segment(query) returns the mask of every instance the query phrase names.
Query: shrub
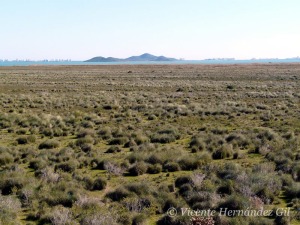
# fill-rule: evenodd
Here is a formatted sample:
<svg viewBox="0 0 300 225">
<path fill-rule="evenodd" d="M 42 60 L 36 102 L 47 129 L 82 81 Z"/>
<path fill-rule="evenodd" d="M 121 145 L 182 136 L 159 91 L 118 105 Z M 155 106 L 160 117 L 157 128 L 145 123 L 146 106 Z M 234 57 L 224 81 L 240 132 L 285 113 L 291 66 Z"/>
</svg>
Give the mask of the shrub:
<svg viewBox="0 0 300 225">
<path fill-rule="evenodd" d="M 133 192 L 138 195 L 140 196 L 143 195 L 148 195 L 150 192 L 150 188 L 148 184 L 144 182 L 143 183 L 141 182 L 134 182 L 136 183 L 132 183 L 128 184 L 125 186 L 128 191 Z"/>
<path fill-rule="evenodd" d="M 141 144 L 149 142 L 149 138 L 146 136 L 140 135 L 136 135 L 134 138 L 134 140 L 137 145 L 141 145 Z"/>
<path fill-rule="evenodd" d="M 0 224 L 6 224 L 10 225 L 15 224 L 19 224 L 17 220 L 18 214 L 21 210 L 21 205 L 20 201 L 16 198 L 11 196 L 2 196 L 0 193 Z"/>
<path fill-rule="evenodd" d="M 182 176 L 178 177 L 175 181 L 175 186 L 179 188 L 180 187 L 185 184 L 188 184 L 192 182 L 192 180 L 190 176 Z"/>
<path fill-rule="evenodd" d="M 286 188 L 286 197 L 289 198 L 300 198 L 300 184 L 298 183 L 293 183 L 292 185 Z"/>
<path fill-rule="evenodd" d="M 133 176 L 138 176 L 143 174 L 147 172 L 147 168 L 148 168 L 146 163 L 142 162 L 137 162 L 134 166 L 129 169 L 129 174 Z"/>
<path fill-rule="evenodd" d="M 104 166 L 107 161 L 100 158 L 96 158 L 91 161 L 91 165 L 93 169 L 104 170 L 105 170 L 105 167 Z"/>
<path fill-rule="evenodd" d="M 270 188 L 265 187 L 263 188 L 256 193 L 256 195 L 262 199 L 265 204 L 269 204 L 273 202 L 275 198 L 275 196 L 273 192 L 268 189 Z"/>
<path fill-rule="evenodd" d="M 222 179 L 235 179 L 241 172 L 240 166 L 238 164 L 230 162 L 227 163 L 226 163 L 222 166 L 220 166 L 217 170 L 217 175 Z"/>
<path fill-rule="evenodd" d="M 232 157 L 233 152 L 232 147 L 232 145 L 222 145 L 222 147 L 215 151 L 214 151 L 212 155 L 213 159 L 223 159 Z"/>
<path fill-rule="evenodd" d="M 168 143 L 173 142 L 181 137 L 177 130 L 171 129 L 164 129 L 166 130 L 161 130 L 151 136 L 151 142 L 156 143 Z"/>
<path fill-rule="evenodd" d="M 43 142 L 39 145 L 39 149 L 50 149 L 57 148 L 59 146 L 59 142 L 55 140 L 51 139 L 49 139 Z"/>
<path fill-rule="evenodd" d="M 67 162 L 63 162 L 57 165 L 55 165 L 55 171 L 60 170 L 64 171 L 65 172 L 71 173 L 74 172 L 77 167 L 77 163 L 76 163 L 73 161 L 69 161 Z"/>
<path fill-rule="evenodd" d="M 46 161 L 45 161 L 42 159 L 34 159 L 29 162 L 29 166 L 28 167 L 35 170 L 39 170 L 46 167 L 47 164 Z"/>
<path fill-rule="evenodd" d="M 76 193 L 80 190 L 78 188 L 74 189 L 73 188 L 74 185 L 71 183 L 66 183 L 62 182 L 64 183 L 59 183 L 55 186 L 53 186 L 49 193 L 43 193 L 43 199 L 48 205 L 53 207 L 54 206 L 61 205 L 65 207 L 71 208 L 72 206 L 77 200 L 78 193 Z M 69 187 L 65 186 L 67 185 L 71 187 Z"/>
<path fill-rule="evenodd" d="M 107 184 L 106 180 L 103 180 L 105 179 L 98 177 L 100 178 L 96 178 L 93 183 L 93 187 L 92 190 L 101 190 L 105 189 Z"/>
<path fill-rule="evenodd" d="M 163 160 L 156 154 L 152 154 L 147 160 L 146 158 L 146 162 L 147 162 L 151 164 L 163 164 Z"/>
<path fill-rule="evenodd" d="M 106 197 L 110 198 L 113 201 L 120 201 L 124 199 L 125 198 L 129 197 L 131 195 L 130 192 L 123 187 L 120 187 L 114 191 L 107 194 Z"/>
<path fill-rule="evenodd" d="M 182 159 L 178 162 L 181 169 L 184 170 L 188 170 L 186 171 L 193 170 L 199 169 L 202 164 L 201 161 L 200 161 L 197 159 L 189 157 L 186 157 Z"/>
<path fill-rule="evenodd" d="M 290 221 L 291 222 L 289 217 L 285 216 L 279 216 L 279 215 L 275 217 L 275 225 L 290 225 Z"/>
<path fill-rule="evenodd" d="M 8 178 L 0 180 L 0 188 L 1 190 L 3 195 L 8 195 L 12 194 L 14 190 L 18 190 L 22 189 L 24 185 L 24 181 L 21 179 L 17 177 L 11 177 L 13 178 Z"/>
<path fill-rule="evenodd" d="M 27 137 L 25 136 L 23 137 L 18 137 L 17 139 L 17 143 L 21 145 L 22 144 L 27 144 L 28 142 Z"/>
<path fill-rule="evenodd" d="M 106 127 L 102 129 L 97 132 L 97 133 L 101 138 L 105 140 L 110 139 L 112 135 L 111 130 L 109 127 Z"/>
<path fill-rule="evenodd" d="M 117 146 L 112 146 L 104 153 L 114 153 L 121 152 L 121 149 Z"/>
<path fill-rule="evenodd" d="M 123 145 L 129 141 L 127 137 L 120 137 L 112 139 L 109 143 L 109 145 Z"/>
<path fill-rule="evenodd" d="M 190 148 L 191 148 L 193 153 L 200 151 L 204 151 L 206 149 L 206 145 L 204 141 L 201 138 L 194 136 L 191 141 L 190 144 Z"/>
<path fill-rule="evenodd" d="M 90 153 L 93 149 L 93 145 L 91 144 L 82 144 L 80 147 L 81 150 L 86 153 Z"/>
<path fill-rule="evenodd" d="M 178 207 L 178 203 L 172 198 L 169 198 L 165 200 L 164 204 L 162 210 L 163 208 L 163 212 L 167 212 L 170 208 L 176 208 Z"/>
<path fill-rule="evenodd" d="M 104 212 L 100 211 L 100 212 L 97 211 L 89 214 L 84 214 L 83 218 L 80 221 L 80 225 L 116 225 L 120 224 L 117 222 L 117 216 L 110 212 Z"/>
<path fill-rule="evenodd" d="M 95 141 L 94 138 L 88 135 L 87 136 L 80 138 L 77 139 L 75 144 L 78 146 L 82 146 L 86 144 L 94 144 Z"/>
<path fill-rule="evenodd" d="M 162 170 L 162 165 L 160 164 L 153 164 L 155 165 L 150 165 L 148 168 L 147 172 L 150 174 L 157 174 L 161 172 Z"/>
<path fill-rule="evenodd" d="M 146 225 L 147 217 L 147 216 L 143 214 L 138 214 L 140 215 L 135 216 L 132 221 L 132 225 Z"/>
<path fill-rule="evenodd" d="M 164 171 L 171 172 L 179 171 L 180 169 L 180 167 L 178 163 L 174 162 L 166 162 L 165 164 L 164 162 L 163 169 Z"/>
<path fill-rule="evenodd" d="M 220 209 L 223 208 L 223 209 L 226 208 L 229 210 L 242 210 L 247 208 L 248 206 L 249 208 L 249 202 L 248 198 L 246 198 L 241 196 L 235 195 L 231 195 L 233 196 L 229 196 L 225 201 L 220 204 L 218 208 Z"/>
<path fill-rule="evenodd" d="M 52 211 L 51 212 L 49 216 L 51 218 L 49 218 L 53 225 L 59 225 L 72 224 L 72 215 L 71 210 L 62 206 L 56 206 L 50 210 Z"/>
<path fill-rule="evenodd" d="M 28 142 L 33 143 L 35 143 L 36 139 L 36 136 L 34 135 L 29 135 L 27 138 Z"/>
<path fill-rule="evenodd" d="M 220 194 L 225 195 L 223 194 L 230 195 L 234 192 L 234 190 L 233 183 L 229 181 L 228 182 L 224 182 L 226 183 L 222 185 L 217 189 L 217 193 Z"/>
<path fill-rule="evenodd" d="M 20 135 L 24 135 L 28 132 L 27 131 L 26 129 L 19 129 L 21 130 L 18 130 L 17 129 L 16 134 Z"/>
<path fill-rule="evenodd" d="M 82 138 L 89 135 L 89 136 L 94 137 L 95 137 L 95 131 L 91 129 L 82 129 L 78 132 L 77 137 L 78 138 Z"/>
<path fill-rule="evenodd" d="M 13 162 L 14 160 L 13 156 L 11 154 L 4 152 L 5 153 L 0 153 L 0 166 L 3 166 Z"/>
<path fill-rule="evenodd" d="M 50 128 L 41 128 L 41 129 L 40 133 L 44 135 L 45 136 L 49 137 L 53 137 L 53 130 Z"/>
</svg>

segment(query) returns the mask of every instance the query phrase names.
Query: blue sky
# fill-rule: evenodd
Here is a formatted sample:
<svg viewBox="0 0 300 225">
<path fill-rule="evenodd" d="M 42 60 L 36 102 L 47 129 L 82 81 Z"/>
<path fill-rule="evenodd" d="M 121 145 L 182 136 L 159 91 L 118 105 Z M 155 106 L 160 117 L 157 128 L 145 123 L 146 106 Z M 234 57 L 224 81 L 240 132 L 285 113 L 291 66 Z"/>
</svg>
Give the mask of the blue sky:
<svg viewBox="0 0 300 225">
<path fill-rule="evenodd" d="M 231 57 L 243 59 L 247 58 L 288 57 L 300 56 L 300 18 L 299 14 L 300 0 L 158 0 L 4 0 L 0 0 L 0 17 L 1 21 L 0 44 L 0 59 L 63 59 L 82 60 L 97 56 L 127 57 L 133 55 L 139 55 L 146 52 L 156 55 L 163 55 L 171 57 L 190 59 L 197 59 Z"/>
</svg>

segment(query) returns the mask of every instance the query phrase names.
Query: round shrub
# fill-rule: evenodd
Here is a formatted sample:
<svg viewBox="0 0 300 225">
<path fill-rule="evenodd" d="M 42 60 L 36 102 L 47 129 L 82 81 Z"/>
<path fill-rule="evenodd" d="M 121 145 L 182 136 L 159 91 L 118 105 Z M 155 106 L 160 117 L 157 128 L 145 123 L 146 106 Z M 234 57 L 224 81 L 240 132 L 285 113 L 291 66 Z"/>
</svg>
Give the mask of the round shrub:
<svg viewBox="0 0 300 225">
<path fill-rule="evenodd" d="M 193 158 L 184 158 L 182 159 L 178 162 L 181 169 L 184 170 L 188 170 L 186 171 L 193 170 L 199 169 L 202 164 L 200 160 Z"/>
<path fill-rule="evenodd" d="M 169 143 L 173 142 L 181 137 L 178 131 L 174 129 L 163 129 L 165 130 L 161 130 L 151 136 L 151 142 L 156 143 Z"/>
<path fill-rule="evenodd" d="M 188 184 L 192 182 L 192 180 L 190 176 L 182 176 L 178 177 L 175 181 L 175 185 L 176 187 L 180 187 L 185 184 Z"/>
<path fill-rule="evenodd" d="M 112 200 L 113 201 L 120 201 L 130 196 L 130 192 L 124 188 L 122 187 L 119 188 L 114 191 L 107 194 L 106 196 Z"/>
<path fill-rule="evenodd" d="M 112 139 L 109 143 L 109 145 L 123 145 L 129 141 L 127 137 L 120 137 Z"/>
<path fill-rule="evenodd" d="M 40 159 L 34 159 L 29 162 L 29 166 L 28 167 L 35 170 L 39 170 L 46 167 L 47 165 L 47 164 L 44 160 Z"/>
<path fill-rule="evenodd" d="M 100 178 L 96 178 L 93 183 L 93 188 L 91 189 L 96 190 L 101 190 L 105 189 L 107 184 L 106 180 L 103 180 L 105 179 L 98 177 Z"/>
<path fill-rule="evenodd" d="M 59 164 L 55 166 L 55 171 L 60 170 L 64 171 L 65 172 L 71 173 L 74 172 L 77 166 L 77 164 L 73 161 L 67 161 L 69 162 L 64 162 Z"/>
<path fill-rule="evenodd" d="M 148 195 L 150 192 L 150 188 L 148 184 L 144 182 L 143 183 L 141 182 L 136 182 L 128 184 L 125 186 L 128 191 L 135 193 L 140 196 L 143 195 Z"/>
<path fill-rule="evenodd" d="M 39 149 L 50 149 L 57 148 L 59 146 L 59 142 L 55 140 L 51 139 L 49 139 L 43 142 L 39 145 Z"/>
<path fill-rule="evenodd" d="M 3 152 L 5 153 L 1 153 L 0 156 L 0 166 L 3 166 L 13 162 L 14 160 L 13 155 L 12 157 L 9 153 Z"/>
<path fill-rule="evenodd" d="M 269 204 L 273 202 L 275 198 L 275 196 L 273 192 L 266 187 L 263 188 L 256 193 L 256 195 L 262 199 L 264 203 Z"/>
<path fill-rule="evenodd" d="M 146 173 L 147 169 L 148 168 L 146 163 L 142 162 L 137 162 L 134 166 L 129 169 L 129 174 L 133 176 L 138 176 L 143 174 Z"/>
<path fill-rule="evenodd" d="M 169 199 L 166 199 L 162 209 L 163 209 L 163 212 L 167 212 L 169 210 L 167 209 L 173 208 L 177 208 L 178 206 L 178 204 L 175 199 L 171 198 L 167 198 Z"/>
<path fill-rule="evenodd" d="M 155 165 L 150 165 L 148 168 L 147 172 L 150 174 L 157 174 L 161 172 L 162 170 L 162 165 L 160 164 L 153 164 Z"/>
<path fill-rule="evenodd" d="M 121 148 L 120 148 L 117 146 L 112 146 L 104 153 L 114 153 L 121 152 Z"/>
<path fill-rule="evenodd" d="M 180 169 L 180 167 L 178 163 L 174 162 L 166 162 L 163 166 L 163 170 L 165 171 L 172 172 L 179 171 Z"/>
<path fill-rule="evenodd" d="M 248 206 L 249 208 L 249 200 L 246 198 L 241 196 L 235 195 L 231 195 L 233 196 L 228 197 L 224 202 L 220 204 L 218 208 L 220 209 L 223 208 L 223 209 L 226 208 L 229 210 L 242 210 L 247 208 Z"/>
<path fill-rule="evenodd" d="M 138 214 L 140 215 L 135 216 L 132 221 L 132 225 L 146 225 L 147 223 L 146 224 L 147 218 L 147 216 L 143 214 Z"/>
<path fill-rule="evenodd" d="M 27 137 L 23 136 L 25 137 L 21 137 L 17 138 L 17 143 L 21 145 L 23 144 L 27 144 L 28 142 Z"/>
<path fill-rule="evenodd" d="M 155 154 L 153 154 L 145 161 L 151 164 L 163 164 L 163 160 L 158 156 Z"/>
<path fill-rule="evenodd" d="M 204 151 L 206 148 L 205 142 L 203 140 L 198 137 L 193 137 L 190 143 L 190 148 L 191 148 L 193 153 L 200 151 Z"/>
<path fill-rule="evenodd" d="M 213 159 L 223 159 L 232 157 L 233 154 L 232 145 L 223 145 L 223 146 L 214 152 L 213 153 L 212 155 Z"/>
</svg>

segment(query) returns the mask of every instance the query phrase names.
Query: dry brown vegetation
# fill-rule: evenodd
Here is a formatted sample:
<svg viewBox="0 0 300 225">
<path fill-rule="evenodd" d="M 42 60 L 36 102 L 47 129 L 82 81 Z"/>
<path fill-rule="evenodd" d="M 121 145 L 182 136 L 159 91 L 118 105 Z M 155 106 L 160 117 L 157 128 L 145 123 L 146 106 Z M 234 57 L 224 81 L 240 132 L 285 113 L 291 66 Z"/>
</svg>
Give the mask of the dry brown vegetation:
<svg viewBox="0 0 300 225">
<path fill-rule="evenodd" d="M 254 64 L 250 65 L 191 65 L 51 66 L 0 67 L 0 224 L 104 224 L 190 224 L 190 218 L 180 217 L 171 218 L 165 214 L 169 208 L 215 209 L 224 208 L 239 209 L 264 207 L 269 209 L 289 206 L 294 210 L 290 217 L 231 218 L 223 217 L 210 218 L 217 224 L 290 224 L 296 224 L 299 217 L 295 212 L 300 206 L 300 64 Z"/>
</svg>

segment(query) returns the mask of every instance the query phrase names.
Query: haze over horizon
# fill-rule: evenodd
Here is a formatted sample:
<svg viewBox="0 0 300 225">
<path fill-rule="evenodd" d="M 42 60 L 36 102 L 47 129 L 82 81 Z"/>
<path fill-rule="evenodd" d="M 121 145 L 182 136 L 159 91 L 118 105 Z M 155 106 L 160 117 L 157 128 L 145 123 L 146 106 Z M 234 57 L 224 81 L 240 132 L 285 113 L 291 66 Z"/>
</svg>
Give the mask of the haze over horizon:
<svg viewBox="0 0 300 225">
<path fill-rule="evenodd" d="M 300 6 L 300 1 L 294 0 L 285 1 L 277 0 L 221 0 L 217 1 L 189 0 L 184 1 L 178 0 L 149 1 L 131 0 L 112 0 L 108 1 L 100 0 L 91 0 L 87 1 L 79 0 L 55 0 L 49 1 L 27 0 L 5 0 L 1 1 L 0 18 L 2 22 L 2 31 L 0 37 L 0 58 L 9 60 L 22 59 L 40 60 L 45 59 L 61 59 L 86 60 L 96 56 L 124 58 L 145 53 L 149 53 L 158 56 L 163 55 L 167 57 L 190 59 L 223 58 L 249 59 L 254 58 L 285 58 L 296 57 L 300 55 L 300 47 L 298 43 L 300 39 L 300 20 L 298 13 Z"/>
</svg>

